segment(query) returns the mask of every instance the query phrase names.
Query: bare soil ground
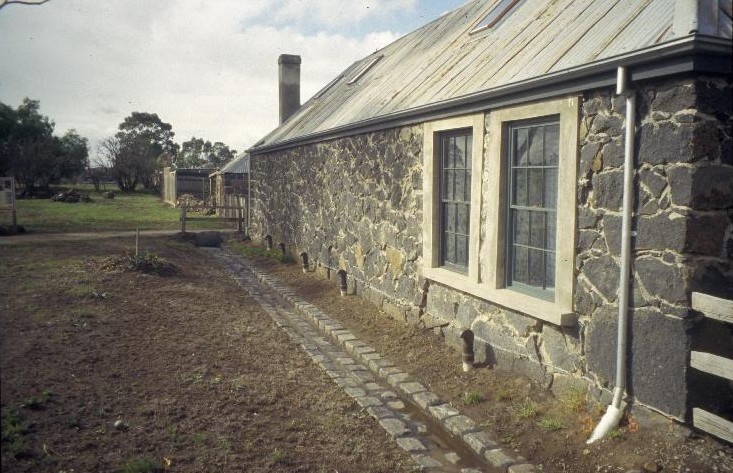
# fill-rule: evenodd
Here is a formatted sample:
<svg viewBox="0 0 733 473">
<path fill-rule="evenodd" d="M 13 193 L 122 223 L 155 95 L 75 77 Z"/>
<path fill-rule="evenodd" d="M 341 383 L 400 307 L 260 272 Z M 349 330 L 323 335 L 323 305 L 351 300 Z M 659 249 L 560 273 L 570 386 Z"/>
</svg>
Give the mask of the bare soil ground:
<svg viewBox="0 0 733 473">
<path fill-rule="evenodd" d="M 0 247 L 0 290 L 2 438 L 2 472 L 279 471 L 412 472 L 412 462 L 386 436 L 378 425 L 308 360 L 234 282 L 229 275 L 188 244 L 168 237 L 145 237 L 144 247 L 176 265 L 175 274 L 165 277 L 135 272 L 104 262 L 111 255 L 122 255 L 131 238 L 23 243 Z M 303 274 L 298 266 L 256 257 L 256 263 L 293 287 L 294 291 L 346 325 L 385 356 L 484 426 L 493 436 L 548 472 L 625 472 L 631 468 L 694 473 L 733 471 L 733 449 L 709 438 L 665 425 L 647 426 L 629 418 L 613 437 L 587 447 L 584 442 L 601 413 L 581 395 L 558 399 L 529 380 L 487 367 L 464 373 L 460 370 L 460 355 L 432 333 L 395 321 L 359 297 L 339 297 L 336 283 L 312 273 Z"/>
<path fill-rule="evenodd" d="M 175 274 L 166 277 L 129 271 L 104 259 L 121 254 L 131 238 L 23 243 L 0 246 L 2 472 L 127 472 L 170 471 L 182 472 L 359 471 L 388 472 L 412 471 L 412 461 L 386 437 L 380 426 L 305 357 L 227 274 L 189 244 L 162 237 L 145 237 L 143 246 L 176 266 Z"/>
<path fill-rule="evenodd" d="M 257 264 L 292 287 L 298 294 L 341 322 L 391 361 L 410 373 L 443 399 L 449 401 L 480 424 L 505 446 L 513 449 L 547 472 L 625 472 L 629 470 L 697 473 L 733 471 L 733 448 L 708 436 L 692 432 L 658 416 L 654 421 L 625 417 L 620 428 L 608 437 L 589 446 L 585 443 L 606 408 L 588 399 L 585 392 L 574 392 L 561 399 L 554 397 L 550 391 L 523 377 L 486 367 L 464 373 L 461 368 L 461 355 L 432 332 L 391 319 L 368 301 L 354 296 L 340 297 L 336 280 L 331 281 L 315 272 L 303 273 L 297 264 L 285 265 L 266 258 L 256 258 Z"/>
</svg>

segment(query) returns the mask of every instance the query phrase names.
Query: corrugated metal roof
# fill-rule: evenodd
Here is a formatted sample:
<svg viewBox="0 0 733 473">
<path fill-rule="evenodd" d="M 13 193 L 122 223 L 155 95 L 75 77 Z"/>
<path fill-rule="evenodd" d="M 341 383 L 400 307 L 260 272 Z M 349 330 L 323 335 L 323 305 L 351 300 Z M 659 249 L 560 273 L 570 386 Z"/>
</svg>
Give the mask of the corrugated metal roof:
<svg viewBox="0 0 733 473">
<path fill-rule="evenodd" d="M 710 1 L 696 0 L 522 0 L 492 28 L 473 34 L 469 34 L 501 0 L 474 0 L 353 64 L 334 81 L 307 102 L 287 121 L 259 142 L 253 149 L 264 148 L 361 122 L 505 86 L 582 66 L 689 36 L 691 31 L 704 31 L 706 35 L 731 38 L 731 0 L 714 0 L 715 12 L 701 12 L 687 4 L 711 5 Z M 354 84 L 347 83 L 366 66 L 381 56 Z"/>
<path fill-rule="evenodd" d="M 224 166 L 218 171 L 211 174 L 248 174 L 250 166 L 250 157 L 249 153 L 243 152 L 231 160 Z"/>
</svg>

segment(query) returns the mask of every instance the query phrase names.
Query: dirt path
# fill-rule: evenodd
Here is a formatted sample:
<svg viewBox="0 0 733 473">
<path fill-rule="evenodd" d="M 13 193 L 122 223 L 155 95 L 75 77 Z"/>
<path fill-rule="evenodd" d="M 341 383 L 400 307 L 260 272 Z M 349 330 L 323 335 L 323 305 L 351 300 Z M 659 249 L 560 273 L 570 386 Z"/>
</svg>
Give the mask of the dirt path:
<svg viewBox="0 0 733 473">
<path fill-rule="evenodd" d="M 136 235 L 136 231 L 111 231 L 107 232 L 86 232 L 64 233 L 41 233 L 21 234 L 4 236 L 0 237 L 0 246 L 16 245 L 26 243 L 56 242 L 69 241 L 96 240 L 108 238 L 118 238 L 125 237 L 130 239 L 134 239 Z M 141 230 L 139 233 L 141 237 L 156 237 L 167 236 L 171 237 L 179 234 L 179 230 Z M 225 234 L 233 234 L 236 230 L 228 229 L 215 230 Z"/>
<path fill-rule="evenodd" d="M 120 253 L 127 239 L 104 238 L 91 243 L 73 239 L 45 244 L 6 246 L 0 250 L 1 341 L 2 463 L 3 472 L 180 471 L 375 471 L 412 471 L 413 461 L 384 435 L 377 422 L 317 368 L 223 270 L 189 245 L 168 239 L 147 239 L 148 248 L 177 265 L 179 271 L 171 277 L 102 269 L 103 259 Z"/>
</svg>

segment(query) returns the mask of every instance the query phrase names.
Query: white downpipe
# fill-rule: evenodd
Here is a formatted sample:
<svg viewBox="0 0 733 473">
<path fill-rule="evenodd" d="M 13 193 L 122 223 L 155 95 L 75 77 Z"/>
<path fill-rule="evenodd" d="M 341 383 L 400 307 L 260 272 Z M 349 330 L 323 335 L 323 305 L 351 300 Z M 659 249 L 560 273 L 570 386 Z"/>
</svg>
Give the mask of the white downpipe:
<svg viewBox="0 0 733 473">
<path fill-rule="evenodd" d="M 618 295 L 618 321 L 616 371 L 616 383 L 613 393 L 613 399 L 606 412 L 596 427 L 587 443 L 592 443 L 602 438 L 610 431 L 617 426 L 623 415 L 625 406 L 622 399 L 626 386 L 627 370 L 628 318 L 631 247 L 631 239 L 632 235 L 631 222 L 633 199 L 634 160 L 635 136 L 636 92 L 628 87 L 628 76 L 626 67 L 619 67 L 617 78 L 617 95 L 624 95 L 626 99 L 626 114 L 623 200 L 622 209 L 621 262 Z"/>
</svg>

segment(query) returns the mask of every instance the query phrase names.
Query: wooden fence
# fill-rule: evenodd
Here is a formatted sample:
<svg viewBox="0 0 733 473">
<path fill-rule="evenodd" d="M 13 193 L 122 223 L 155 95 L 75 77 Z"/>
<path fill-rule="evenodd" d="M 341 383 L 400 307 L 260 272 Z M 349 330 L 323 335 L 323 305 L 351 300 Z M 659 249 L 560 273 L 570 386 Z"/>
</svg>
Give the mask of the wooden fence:
<svg viewBox="0 0 733 473">
<path fill-rule="evenodd" d="M 246 229 L 247 233 L 249 232 L 248 212 L 246 199 L 242 196 L 236 196 L 236 198 L 229 199 L 232 205 L 217 205 L 215 208 L 217 217 L 191 217 L 185 204 L 180 206 L 180 212 L 181 232 L 186 233 L 186 223 L 189 221 L 204 221 L 215 220 L 232 221 L 237 223 L 237 230 L 241 232 Z"/>
<path fill-rule="evenodd" d="M 719 298 L 702 293 L 692 292 L 692 308 L 708 318 L 713 319 L 722 323 L 733 324 L 733 301 Z M 722 377 L 733 381 L 733 360 L 710 353 L 695 351 L 691 351 L 690 366 L 693 368 L 715 376 Z M 693 408 L 693 426 L 727 441 L 733 443 L 733 422 L 700 408 Z"/>
</svg>

